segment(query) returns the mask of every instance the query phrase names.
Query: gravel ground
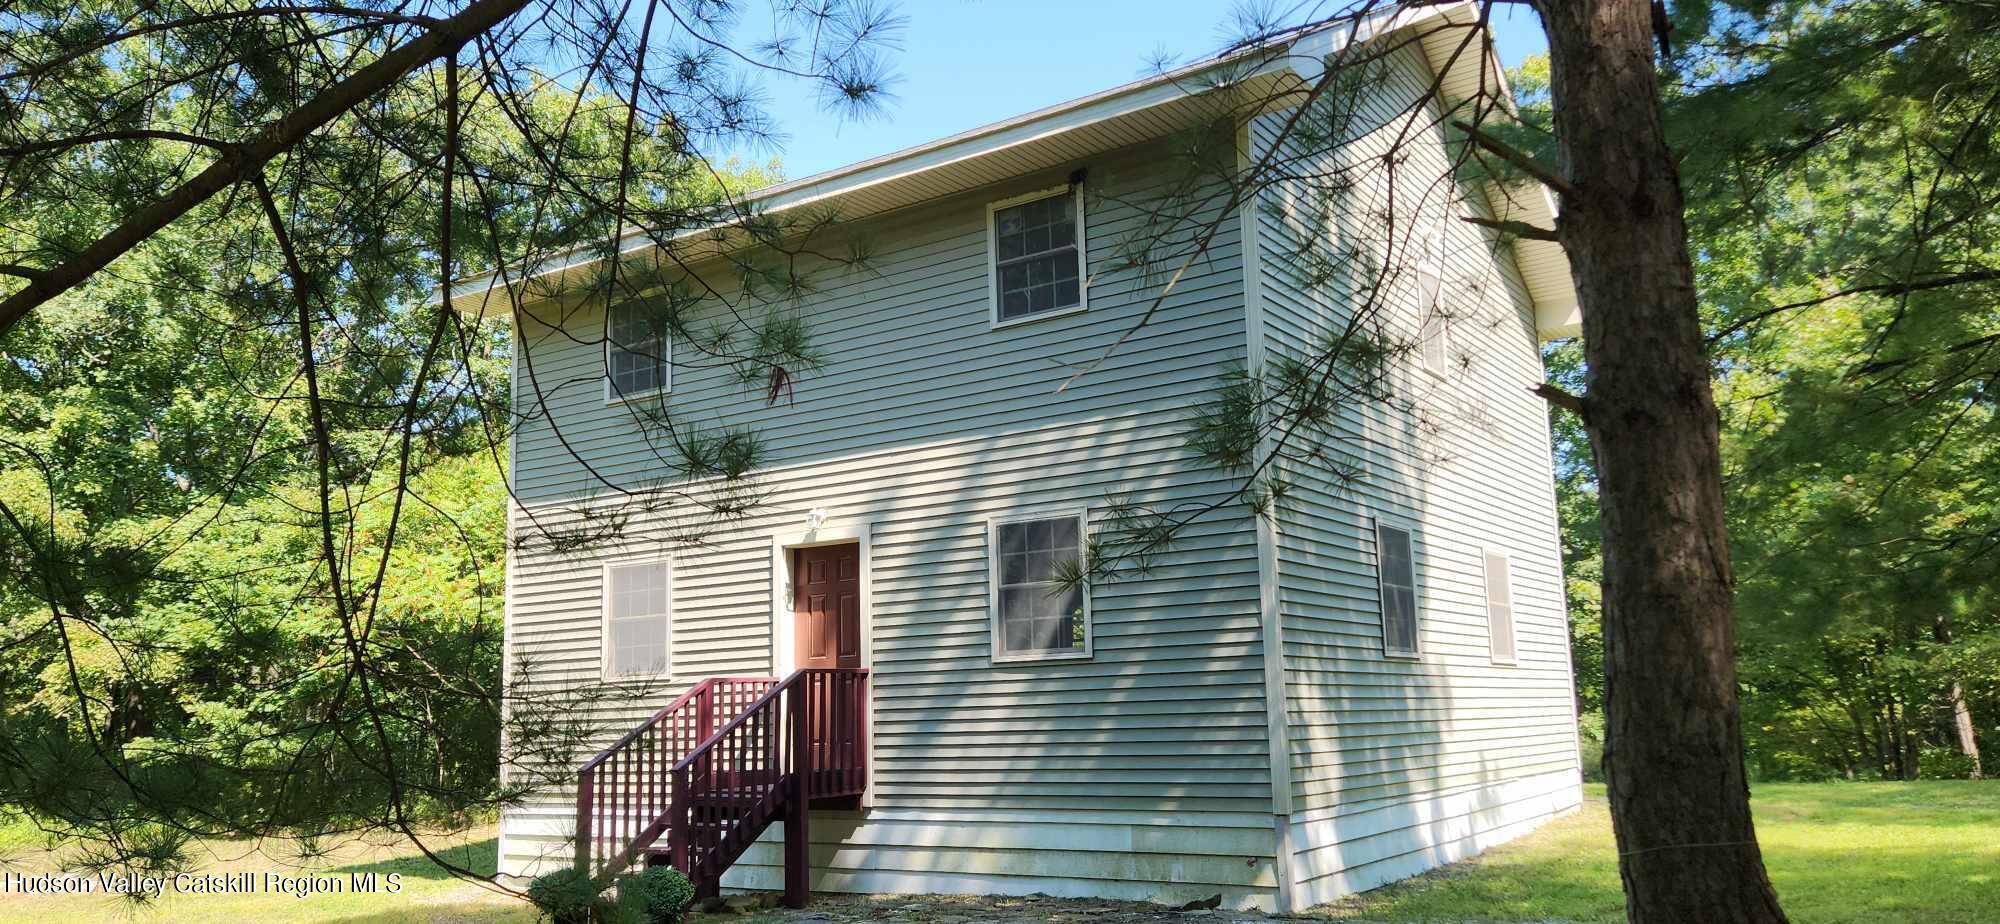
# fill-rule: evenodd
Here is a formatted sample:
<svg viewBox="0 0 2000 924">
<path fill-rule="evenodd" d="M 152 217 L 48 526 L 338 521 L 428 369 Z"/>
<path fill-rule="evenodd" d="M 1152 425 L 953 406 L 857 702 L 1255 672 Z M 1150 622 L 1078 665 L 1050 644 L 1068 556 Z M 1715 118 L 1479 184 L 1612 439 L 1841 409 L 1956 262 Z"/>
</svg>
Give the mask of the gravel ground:
<svg viewBox="0 0 2000 924">
<path fill-rule="evenodd" d="M 775 906 L 775 894 L 729 896 L 711 910 L 690 915 L 689 924 L 934 924 L 1208 924 L 1258 924 L 1289 919 L 1256 912 L 1198 908 L 1183 910 L 1161 905 L 1093 899 L 1069 899 L 1044 896 L 988 897 L 877 895 L 872 896 L 818 895 L 807 909 L 793 910 Z"/>
</svg>

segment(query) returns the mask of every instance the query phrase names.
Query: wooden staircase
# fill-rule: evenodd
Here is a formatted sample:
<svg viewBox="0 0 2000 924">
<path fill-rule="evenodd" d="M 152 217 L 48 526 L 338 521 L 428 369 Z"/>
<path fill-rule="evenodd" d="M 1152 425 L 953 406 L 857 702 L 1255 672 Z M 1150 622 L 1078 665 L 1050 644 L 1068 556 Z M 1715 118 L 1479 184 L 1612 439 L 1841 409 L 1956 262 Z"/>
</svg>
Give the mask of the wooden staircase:
<svg viewBox="0 0 2000 924">
<path fill-rule="evenodd" d="M 867 670 L 806 668 L 785 678 L 743 677 L 706 679 L 587 763 L 578 774 L 577 866 L 605 882 L 643 857 L 648 864 L 669 863 L 689 875 L 699 897 L 716 895 L 723 873 L 777 820 L 785 824 L 785 904 L 802 908 L 809 897 L 808 822 L 812 807 L 854 807 L 867 786 Z"/>
</svg>

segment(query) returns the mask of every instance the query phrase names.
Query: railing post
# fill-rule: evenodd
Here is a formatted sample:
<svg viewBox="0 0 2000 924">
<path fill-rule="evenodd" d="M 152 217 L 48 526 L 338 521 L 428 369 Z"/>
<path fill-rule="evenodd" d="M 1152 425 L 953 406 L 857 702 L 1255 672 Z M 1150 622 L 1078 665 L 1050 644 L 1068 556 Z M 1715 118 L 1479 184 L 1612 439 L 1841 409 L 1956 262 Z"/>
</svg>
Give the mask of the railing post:
<svg viewBox="0 0 2000 924">
<path fill-rule="evenodd" d="M 696 720 L 697 732 L 694 746 L 706 741 L 715 731 L 715 685 L 712 681 L 704 681 L 704 687 L 697 693 L 696 706 Z"/>
<path fill-rule="evenodd" d="M 684 765 L 676 768 L 674 772 L 669 813 L 668 837 L 671 864 L 692 879 L 694 872 L 690 864 L 689 847 L 689 827 L 690 805 L 689 768 Z"/>
<path fill-rule="evenodd" d="M 591 875 L 590 865 L 592 849 L 594 800 L 595 796 L 595 768 L 585 768 L 579 775 L 575 832 L 576 844 L 576 867 L 581 875 Z"/>
<path fill-rule="evenodd" d="M 791 788 L 785 815 L 784 840 L 785 874 L 784 905 L 798 910 L 807 906 L 810 896 L 809 792 L 808 781 L 812 768 L 810 723 L 811 679 L 809 675 L 800 678 L 790 691 L 789 718 L 793 770 L 787 783 Z"/>
<path fill-rule="evenodd" d="M 856 747 L 855 760 L 858 766 L 858 786 L 865 791 L 870 783 L 869 740 L 870 723 L 872 716 L 872 699 L 870 695 L 870 674 L 864 671 L 854 678 L 856 698 L 853 716 L 857 726 L 855 737 Z"/>
</svg>

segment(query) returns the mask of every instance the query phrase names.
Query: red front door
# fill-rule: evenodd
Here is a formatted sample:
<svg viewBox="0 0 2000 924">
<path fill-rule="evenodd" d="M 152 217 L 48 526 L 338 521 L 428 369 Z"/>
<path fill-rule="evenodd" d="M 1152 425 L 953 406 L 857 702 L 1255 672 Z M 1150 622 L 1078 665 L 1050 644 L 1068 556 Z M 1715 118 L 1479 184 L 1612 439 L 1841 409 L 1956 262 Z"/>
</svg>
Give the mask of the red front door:
<svg viewBox="0 0 2000 924">
<path fill-rule="evenodd" d="M 796 649 L 795 654 L 797 668 L 861 668 L 859 544 L 847 544 L 799 549 L 794 552 L 793 571 Z"/>
</svg>

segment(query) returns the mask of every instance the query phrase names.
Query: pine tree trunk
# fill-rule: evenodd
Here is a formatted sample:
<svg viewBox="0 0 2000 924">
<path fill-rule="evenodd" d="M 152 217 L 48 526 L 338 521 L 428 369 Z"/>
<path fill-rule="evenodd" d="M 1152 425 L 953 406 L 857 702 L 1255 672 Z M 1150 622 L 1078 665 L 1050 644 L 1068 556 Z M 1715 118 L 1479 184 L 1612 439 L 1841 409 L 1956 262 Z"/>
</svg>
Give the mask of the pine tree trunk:
<svg viewBox="0 0 2000 924">
<path fill-rule="evenodd" d="M 1954 733 L 1959 749 L 1971 761 L 1969 779 L 1982 779 L 1982 764 L 1973 717 L 1961 683 L 1955 678 L 1949 681 L 1947 692 L 1947 702 L 1951 710 Z M 1933 640 L 1940 644 L 1950 644 L 1954 639 L 1948 616 L 1939 615 L 1933 622 L 1932 631 Z"/>
<path fill-rule="evenodd" d="M 1604 565 L 1603 586 L 1607 712 L 1606 770 L 1629 919 L 1633 922 L 1783 922 L 1785 918 L 1764 870 L 1751 819 L 1737 699 L 1732 574 L 1723 519 L 1717 414 L 1698 316 L 1677 168 L 1665 141 L 1653 54 L 1651 11 L 1646 0 L 1538 0 L 1549 38 L 1559 169 L 1566 183 L 1558 229 L 1581 301 L 1588 377 L 1583 411 L 1598 465 Z"/>
<path fill-rule="evenodd" d="M 1982 779 L 1981 756 L 1977 741 L 1974 721 L 1962 685 L 1954 679 L 1949 685 L 1947 695 L 1952 714 L 1954 730 L 1959 749 L 1970 761 L 1969 779 Z"/>
</svg>

